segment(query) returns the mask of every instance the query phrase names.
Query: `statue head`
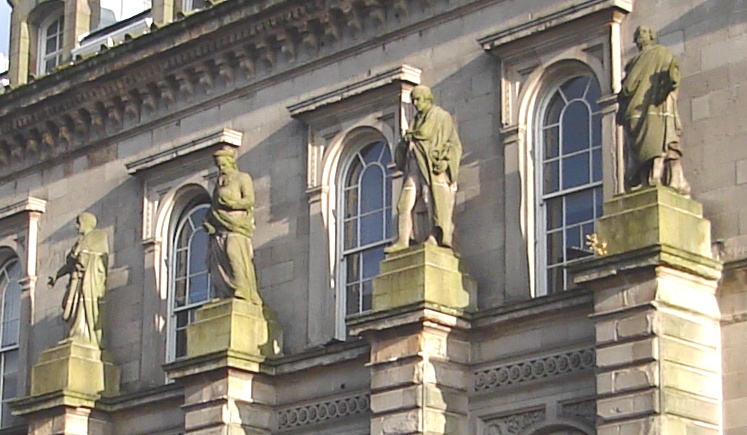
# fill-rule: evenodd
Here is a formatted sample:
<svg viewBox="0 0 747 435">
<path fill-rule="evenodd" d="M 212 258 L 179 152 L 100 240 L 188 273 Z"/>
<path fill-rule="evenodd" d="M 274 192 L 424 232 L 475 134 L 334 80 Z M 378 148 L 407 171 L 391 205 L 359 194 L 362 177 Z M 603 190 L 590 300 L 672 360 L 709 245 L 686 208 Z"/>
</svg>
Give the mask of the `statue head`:
<svg viewBox="0 0 747 435">
<path fill-rule="evenodd" d="M 219 150 L 213 154 L 216 166 L 218 167 L 221 174 L 229 174 L 233 173 L 238 172 L 238 167 L 235 156 L 235 152 L 233 150 L 224 148 L 224 149 Z"/>
<path fill-rule="evenodd" d="M 83 212 L 78 215 L 76 225 L 79 233 L 83 235 L 87 234 L 91 231 L 96 228 L 97 224 L 97 219 L 95 215 L 87 212 Z"/>
<path fill-rule="evenodd" d="M 423 85 L 419 85 L 412 89 L 411 96 L 413 105 L 417 108 L 418 112 L 423 112 L 428 110 L 433 104 L 434 98 L 431 89 L 428 87 Z"/>
<path fill-rule="evenodd" d="M 655 31 L 651 28 L 642 24 L 641 26 L 637 27 L 634 33 L 634 41 L 639 50 L 657 44 L 657 36 Z"/>
</svg>

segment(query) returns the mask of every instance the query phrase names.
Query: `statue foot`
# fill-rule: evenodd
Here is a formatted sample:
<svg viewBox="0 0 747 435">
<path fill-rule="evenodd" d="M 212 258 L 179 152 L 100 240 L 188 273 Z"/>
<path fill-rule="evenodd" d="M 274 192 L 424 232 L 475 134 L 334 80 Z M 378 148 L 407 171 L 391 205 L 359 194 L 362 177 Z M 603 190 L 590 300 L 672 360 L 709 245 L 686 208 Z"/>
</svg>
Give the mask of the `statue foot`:
<svg viewBox="0 0 747 435">
<path fill-rule="evenodd" d="M 393 244 L 384 248 L 384 252 L 388 254 L 403 250 L 409 247 L 409 243 L 401 241 L 398 241 Z"/>
</svg>

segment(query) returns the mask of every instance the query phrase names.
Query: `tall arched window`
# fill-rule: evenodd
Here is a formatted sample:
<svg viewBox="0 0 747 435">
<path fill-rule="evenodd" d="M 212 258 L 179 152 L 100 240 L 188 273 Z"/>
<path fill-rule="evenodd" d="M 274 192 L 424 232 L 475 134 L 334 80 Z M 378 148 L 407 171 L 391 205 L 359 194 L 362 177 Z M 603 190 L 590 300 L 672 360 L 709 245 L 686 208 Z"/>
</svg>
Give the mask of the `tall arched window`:
<svg viewBox="0 0 747 435">
<path fill-rule="evenodd" d="M 585 245 L 586 237 L 594 232 L 594 221 L 602 214 L 602 118 L 601 109 L 597 102 L 601 95 L 599 83 L 592 76 L 578 76 L 565 81 L 551 92 L 542 110 L 538 134 L 539 142 L 537 149 L 538 223 L 538 258 L 540 262 L 537 295 L 543 295 L 558 292 L 570 287 L 569 275 L 565 268 L 571 261 L 589 255 Z"/>
<path fill-rule="evenodd" d="M 44 74 L 51 71 L 62 62 L 63 52 L 63 40 L 64 16 L 61 11 L 52 15 L 41 23 L 39 30 L 38 45 L 38 61 L 37 74 Z"/>
<path fill-rule="evenodd" d="M 169 360 L 187 355 L 187 342 L 186 331 L 187 325 L 193 322 L 196 310 L 213 298 L 213 293 L 207 263 L 208 235 L 202 224 L 210 204 L 201 203 L 187 208 L 178 220 L 170 245 L 170 290 L 170 331 Z"/>
<path fill-rule="evenodd" d="M 392 238 L 391 204 L 392 200 L 392 173 L 387 167 L 392 160 L 389 148 L 385 142 L 379 141 L 367 145 L 354 154 L 348 163 L 343 175 L 341 198 L 340 241 L 340 264 L 341 278 L 338 296 L 338 309 L 344 310 L 344 317 L 350 315 L 370 310 L 372 305 L 372 295 L 373 279 L 379 270 L 379 264 L 384 258 L 384 247 Z"/>
<path fill-rule="evenodd" d="M 21 276 L 20 263 L 13 257 L 0 266 L 0 288 L 2 300 L 0 320 L 0 390 L 2 401 L 2 407 L 0 415 L 0 426 L 7 426 L 11 418 L 9 401 L 17 396 L 17 391 L 20 317 L 21 295 L 21 287 L 19 281 Z"/>
</svg>

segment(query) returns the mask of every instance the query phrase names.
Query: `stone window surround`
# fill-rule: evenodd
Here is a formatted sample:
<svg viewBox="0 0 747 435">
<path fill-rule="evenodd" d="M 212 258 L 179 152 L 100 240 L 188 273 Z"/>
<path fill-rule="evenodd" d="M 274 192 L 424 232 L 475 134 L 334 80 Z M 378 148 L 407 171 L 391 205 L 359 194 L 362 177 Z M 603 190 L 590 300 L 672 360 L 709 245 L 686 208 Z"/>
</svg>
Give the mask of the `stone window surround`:
<svg viewBox="0 0 747 435">
<path fill-rule="evenodd" d="M 619 90 L 623 72 L 622 57 L 621 22 L 632 9 L 632 0 L 588 0 L 582 4 L 535 18 L 527 23 L 486 36 L 478 41 L 487 52 L 500 60 L 502 138 L 504 150 L 505 198 L 519 198 L 519 201 L 506 201 L 504 221 L 506 225 L 506 252 L 526 252 L 526 255 L 505 255 L 505 270 L 517 271 L 506 278 L 506 300 L 522 300 L 538 295 L 537 247 L 536 226 L 537 201 L 535 183 L 534 146 L 540 106 L 554 86 L 566 79 L 576 75 L 594 75 L 602 88 L 602 126 L 604 197 L 609 198 L 615 193 L 622 191 L 623 169 L 622 132 L 615 122 L 616 101 L 615 96 Z"/>
<path fill-rule="evenodd" d="M 142 353 L 142 364 L 152 367 L 158 367 L 165 362 L 174 361 L 175 329 L 170 317 L 172 300 L 169 265 L 170 240 L 182 211 L 187 207 L 195 205 L 195 199 L 204 198 L 208 202 L 217 174 L 212 161 L 212 153 L 223 147 L 238 148 L 242 143 L 243 133 L 227 128 L 222 128 L 212 133 L 196 135 L 192 141 L 165 144 L 143 155 L 137 155 L 124 162 L 129 173 L 143 181 L 143 204 L 142 243 L 144 251 L 144 320 L 154 322 L 143 327 L 143 349 L 156 350 Z"/>
<path fill-rule="evenodd" d="M 328 343 L 331 339 L 346 340 L 347 329 L 344 317 L 344 306 L 340 307 L 337 292 L 345 291 L 344 286 L 339 286 L 340 272 L 337 267 L 339 258 L 337 214 L 340 205 L 338 191 L 341 185 L 341 173 L 346 166 L 345 158 L 351 148 L 366 145 L 374 139 L 385 140 L 394 156 L 393 147 L 398 143 L 401 131 L 406 130 L 407 118 L 405 112 L 409 106 L 411 89 L 420 83 L 421 70 L 411 66 L 403 65 L 395 68 L 387 69 L 342 83 L 340 87 L 327 92 L 304 98 L 298 103 L 288 107 L 291 116 L 304 122 L 308 128 L 307 143 L 307 190 L 309 202 L 310 230 L 310 246 L 320 248 L 309 258 L 309 319 L 335 319 L 334 323 L 314 321 L 309 323 L 308 340 L 312 345 Z M 401 174 L 394 173 L 392 191 L 399 192 L 401 185 Z"/>
<path fill-rule="evenodd" d="M 42 75 L 52 71 L 46 69 L 46 60 L 52 57 L 63 56 L 63 40 L 65 28 L 63 9 L 60 9 L 53 12 L 42 21 L 39 26 L 37 36 L 37 57 L 36 74 Z M 58 49 L 52 52 L 46 52 L 47 38 L 50 36 L 47 32 L 49 25 L 59 21 L 59 29 L 56 35 L 58 39 Z M 62 62 L 58 62 L 55 67 L 61 63 Z"/>
<path fill-rule="evenodd" d="M 31 335 L 28 326 L 32 324 L 34 316 L 33 292 L 35 291 L 37 280 L 37 249 L 39 238 L 39 227 L 41 218 L 46 209 L 46 201 L 41 199 L 30 196 L 20 201 L 8 204 L 0 204 L 0 249 L 8 254 L 0 252 L 0 265 L 13 256 L 17 258 L 21 268 L 21 303 L 19 335 L 19 357 L 18 361 L 19 373 L 17 389 L 19 396 L 26 394 L 29 386 L 29 381 L 28 377 L 31 372 L 25 369 L 30 367 L 29 350 L 32 346 L 30 342 Z"/>
</svg>

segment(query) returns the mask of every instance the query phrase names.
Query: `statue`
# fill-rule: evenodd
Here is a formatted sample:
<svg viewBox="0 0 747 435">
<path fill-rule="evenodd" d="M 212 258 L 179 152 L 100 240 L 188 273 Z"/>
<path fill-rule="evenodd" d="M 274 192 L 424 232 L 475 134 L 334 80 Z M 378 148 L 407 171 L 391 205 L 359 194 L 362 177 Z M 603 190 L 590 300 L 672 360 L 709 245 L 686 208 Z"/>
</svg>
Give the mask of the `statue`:
<svg viewBox="0 0 747 435">
<path fill-rule="evenodd" d="M 63 318 L 70 326 L 69 337 L 75 339 L 81 339 L 103 349 L 102 322 L 102 314 L 100 310 L 100 301 L 105 296 L 109 249 L 107 234 L 102 230 L 96 229 L 97 221 L 96 215 L 85 212 L 77 216 L 77 227 L 80 237 L 67 256 L 66 262 L 57 272 L 55 276 L 50 276 L 48 280 L 48 287 L 53 288 L 60 276 L 69 275 L 68 287 L 62 301 Z"/>
<path fill-rule="evenodd" d="M 257 305 L 263 304 L 259 294 L 254 265 L 251 238 L 254 228 L 254 193 L 251 175 L 239 171 L 233 149 L 221 149 L 214 154 L 215 163 L 219 170 L 218 182 L 213 194 L 211 207 L 203 224 L 210 236 L 208 263 L 212 281 L 216 291 L 216 296 L 220 298 L 235 298 L 244 300 Z"/>
<path fill-rule="evenodd" d="M 403 187 L 398 205 L 399 220 L 398 225 L 399 234 L 395 243 L 384 250 L 389 253 L 407 248 L 412 240 L 418 243 L 423 242 L 452 248 L 454 228 L 453 215 L 456 192 L 456 185 L 462 149 L 455 124 L 450 114 L 435 104 L 430 88 L 421 85 L 414 88 L 411 95 L 417 112 L 411 129 L 406 132 L 395 150 L 395 163 L 404 173 Z"/>
<path fill-rule="evenodd" d="M 650 185 L 668 185 L 684 195 L 689 195 L 690 187 L 684 176 L 681 164 L 682 151 L 679 134 L 681 129 L 681 124 L 677 108 L 676 95 L 680 80 L 679 67 L 671 52 L 663 46 L 656 44 L 656 33 L 647 26 L 640 26 L 635 31 L 634 40 L 640 52 L 626 65 L 626 74 L 618 97 L 619 107 L 617 122 L 623 126 L 626 132 L 627 146 L 632 165 L 628 181 L 629 187 L 634 188 Z"/>
</svg>

